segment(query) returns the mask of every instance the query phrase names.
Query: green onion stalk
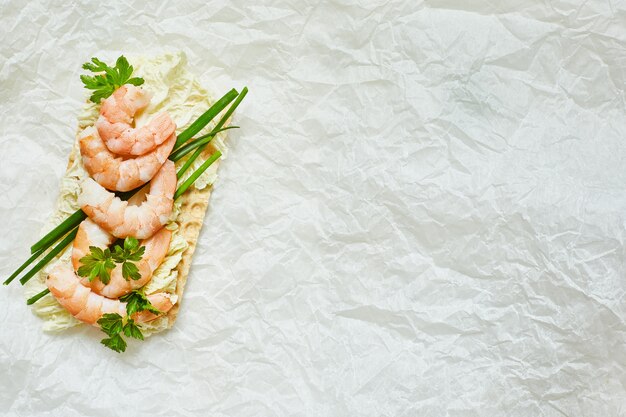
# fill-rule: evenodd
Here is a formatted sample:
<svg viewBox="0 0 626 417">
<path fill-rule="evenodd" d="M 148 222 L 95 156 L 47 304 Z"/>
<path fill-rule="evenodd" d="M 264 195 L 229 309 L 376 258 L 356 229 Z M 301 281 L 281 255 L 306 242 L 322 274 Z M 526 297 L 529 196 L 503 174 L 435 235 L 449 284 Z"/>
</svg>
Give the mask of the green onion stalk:
<svg viewBox="0 0 626 417">
<path fill-rule="evenodd" d="M 218 133 L 236 126 L 224 128 L 224 125 L 249 91 L 245 86 L 240 94 L 234 88 L 226 94 L 179 135 L 169 159 L 176 162 L 195 150 L 177 173 L 177 178 L 180 178 L 204 150 L 217 133 Z M 31 247 L 31 257 L 25 262 L 5 281 L 3 285 L 8 285 L 28 266 L 43 254 L 55 243 L 64 236 L 66 236 L 20 279 L 22 286 L 71 243 L 76 235 L 78 226 L 87 216 L 82 210 L 78 210 L 53 229 Z M 197 179 L 206 169 L 220 157 L 222 153 L 218 151 L 213 154 L 180 185 L 175 194 L 174 199 L 180 197 Z M 191 141 L 185 145 L 187 141 L 200 131 L 232 102 L 232 104 L 209 133 Z M 27 304 L 33 304 L 50 292 L 46 289 L 27 300 Z M 121 198 L 128 198 L 137 191 L 123 193 Z"/>
</svg>

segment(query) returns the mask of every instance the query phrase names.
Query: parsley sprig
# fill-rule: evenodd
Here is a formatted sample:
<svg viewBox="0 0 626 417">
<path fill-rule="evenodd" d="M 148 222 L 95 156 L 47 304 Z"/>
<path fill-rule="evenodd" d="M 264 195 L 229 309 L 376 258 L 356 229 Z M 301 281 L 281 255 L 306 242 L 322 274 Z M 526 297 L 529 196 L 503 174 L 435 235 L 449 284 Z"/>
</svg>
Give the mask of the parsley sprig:
<svg viewBox="0 0 626 417">
<path fill-rule="evenodd" d="M 145 246 L 140 246 L 138 240 L 132 237 L 127 237 L 124 241 L 122 246 L 116 245 L 113 252 L 108 248 L 102 249 L 95 246 L 90 246 L 90 253 L 79 260 L 81 264 L 77 272 L 79 276 L 87 277 L 91 283 L 97 276 L 103 284 L 107 285 L 110 281 L 110 271 L 114 268 L 116 263 L 122 264 L 122 275 L 127 281 L 131 279 L 136 280 L 141 278 L 136 262 L 141 260 L 145 252 Z"/>
<path fill-rule="evenodd" d="M 148 311 L 159 315 L 161 312 L 155 308 L 141 291 L 136 290 L 120 297 L 120 301 L 126 302 L 126 309 L 127 315 L 124 317 L 117 313 L 108 313 L 103 315 L 97 322 L 100 326 L 102 330 L 108 337 L 101 341 L 102 344 L 119 353 L 126 351 L 127 344 L 122 335 L 140 340 L 145 340 L 141 330 L 132 317 L 136 313 L 143 311 Z"/>
<path fill-rule="evenodd" d="M 145 246 L 139 246 L 139 243 L 137 239 L 132 237 L 127 237 L 124 241 L 123 246 L 115 246 L 112 257 L 115 262 L 122 264 L 122 275 L 127 281 L 130 279 L 137 280 L 141 278 L 138 268 L 135 263 L 141 260 L 145 252 Z"/>
<path fill-rule="evenodd" d="M 110 271 L 115 267 L 109 247 L 104 250 L 95 246 L 90 246 L 90 253 L 80 259 L 80 263 L 82 264 L 77 271 L 80 276 L 87 277 L 91 283 L 97 276 L 106 285 L 110 280 Z"/>
<path fill-rule="evenodd" d="M 124 325 L 122 316 L 117 313 L 106 313 L 97 322 L 101 327 L 101 328 L 109 337 L 102 340 L 102 344 L 119 353 L 126 351 L 127 344 L 120 334 L 123 330 Z"/>
<path fill-rule="evenodd" d="M 111 67 L 94 56 L 90 62 L 83 64 L 82 68 L 98 74 L 92 76 L 82 75 L 80 77 L 86 88 L 95 91 L 89 99 L 98 105 L 103 98 L 108 98 L 116 89 L 125 84 L 131 84 L 137 86 L 144 84 L 144 79 L 139 77 L 131 77 L 134 68 L 129 64 L 126 58 L 122 55 L 116 61 L 115 67 Z"/>
<path fill-rule="evenodd" d="M 121 299 L 119 300 L 127 303 L 126 309 L 129 316 L 142 311 L 148 311 L 155 314 L 161 314 L 161 312 L 153 306 L 147 298 L 142 292 L 135 290 L 119 298 Z"/>
</svg>

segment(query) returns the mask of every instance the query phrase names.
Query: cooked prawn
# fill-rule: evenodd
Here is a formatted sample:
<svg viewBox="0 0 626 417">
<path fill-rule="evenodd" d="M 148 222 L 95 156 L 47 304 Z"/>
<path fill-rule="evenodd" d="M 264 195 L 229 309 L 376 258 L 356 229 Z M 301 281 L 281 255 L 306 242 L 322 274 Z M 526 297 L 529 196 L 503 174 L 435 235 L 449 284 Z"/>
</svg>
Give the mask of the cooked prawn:
<svg viewBox="0 0 626 417">
<path fill-rule="evenodd" d="M 139 244 L 146 247 L 142 259 L 136 263 L 141 277 L 137 280 L 131 279 L 127 280 L 123 277 L 121 265 L 117 264 L 110 274 L 110 282 L 105 285 L 98 278 L 91 281 L 84 276 L 81 280 L 81 284 L 92 289 L 96 293 L 112 299 L 117 298 L 145 285 L 151 280 L 153 272 L 162 262 L 168 250 L 172 233 L 163 227 L 159 232 Z M 81 265 L 80 259 L 90 253 L 90 245 L 103 249 L 107 248 L 115 239 L 114 237 L 88 218 L 80 224 L 72 249 L 72 263 L 76 272 Z"/>
<path fill-rule="evenodd" d="M 79 260 L 90 253 L 90 249 L 89 246 L 95 246 L 102 249 L 106 248 L 115 241 L 115 237 L 107 232 L 89 219 L 87 219 L 80 223 L 73 245 L 72 256 L 72 262 L 76 271 L 80 265 Z"/>
<path fill-rule="evenodd" d="M 138 157 L 126 159 L 112 153 L 105 145 L 94 127 L 88 127 L 79 136 L 80 150 L 84 165 L 87 171 L 94 180 L 107 189 L 117 191 L 128 191 L 136 188 L 151 180 L 167 159 L 176 141 L 175 133 L 152 151 Z"/>
<path fill-rule="evenodd" d="M 80 283 L 80 279 L 69 266 L 59 265 L 51 271 L 46 280 L 47 285 L 51 293 L 66 310 L 74 317 L 88 324 L 97 325 L 97 320 L 107 313 L 115 313 L 126 316 L 126 303 L 116 300 L 112 300 L 95 293 Z M 174 305 L 166 293 L 157 293 L 146 296 L 152 305 L 163 313 L 168 312 Z M 146 322 L 152 320 L 158 316 L 148 312 L 142 312 L 133 315 L 133 319 L 139 322 Z"/>
<path fill-rule="evenodd" d="M 105 189 L 91 178 L 84 180 L 82 184 L 82 191 L 78 199 L 78 203 L 89 218 L 115 237 L 122 238 L 132 236 L 138 239 L 147 239 L 160 229 L 167 221 L 173 209 L 173 196 L 177 182 L 174 163 L 168 159 L 151 181 L 149 191 L 146 195 L 146 200 L 139 205 L 133 205 L 121 199 Z"/>
<path fill-rule="evenodd" d="M 146 107 L 149 101 L 149 96 L 143 90 L 132 85 L 124 85 L 119 88 L 108 98 L 103 101 L 101 106 L 100 115 L 96 123 L 96 127 L 103 141 L 111 152 L 121 155 L 128 156 L 142 155 L 153 150 L 167 139 L 175 132 L 176 126 L 167 112 L 162 112 L 156 115 L 150 122 L 143 126 L 135 128 L 132 124 L 136 113 Z"/>
<path fill-rule="evenodd" d="M 111 123 L 120 123 L 131 124 L 135 114 L 147 107 L 150 101 L 150 94 L 144 90 L 132 85 L 128 84 L 120 87 L 108 98 L 102 101 L 100 113 L 104 115 Z"/>
</svg>

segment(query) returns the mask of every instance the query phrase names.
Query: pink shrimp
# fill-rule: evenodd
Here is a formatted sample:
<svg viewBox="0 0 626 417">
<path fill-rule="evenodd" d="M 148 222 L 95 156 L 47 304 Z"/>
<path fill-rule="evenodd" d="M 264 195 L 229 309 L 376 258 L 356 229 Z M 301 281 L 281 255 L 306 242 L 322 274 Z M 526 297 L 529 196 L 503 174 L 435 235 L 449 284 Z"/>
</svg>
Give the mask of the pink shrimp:
<svg viewBox="0 0 626 417">
<path fill-rule="evenodd" d="M 131 279 L 127 280 L 123 277 L 121 265 L 117 264 L 110 274 L 110 282 L 105 285 L 97 278 L 90 282 L 88 278 L 82 277 L 81 282 L 84 286 L 89 287 L 96 293 L 111 299 L 115 299 L 145 285 L 151 280 L 153 272 L 161 264 L 167 253 L 172 235 L 171 231 L 163 228 L 154 235 L 139 243 L 145 247 L 145 252 L 141 260 L 136 263 L 141 277 L 137 280 Z M 80 225 L 72 248 L 72 263 L 76 272 L 81 265 L 80 259 L 90 253 L 90 247 L 94 246 L 103 249 L 112 244 L 115 238 L 89 219 L 85 219 Z"/>
<path fill-rule="evenodd" d="M 175 132 L 176 126 L 167 112 L 162 112 L 158 114 L 146 125 L 136 128 L 132 126 L 136 113 L 146 107 L 149 102 L 149 95 L 143 90 L 132 85 L 124 85 L 119 88 L 108 98 L 103 101 L 101 106 L 100 115 L 96 123 L 96 127 L 100 136 L 110 151 L 123 156 L 133 156 L 142 155 L 153 150 L 167 139 Z"/>
<path fill-rule="evenodd" d="M 176 141 L 176 135 L 172 134 L 167 140 L 150 152 L 135 158 L 126 159 L 112 153 L 105 145 L 94 127 L 88 127 L 79 136 L 80 151 L 85 168 L 92 178 L 107 189 L 117 191 L 128 191 L 136 188 L 151 180 L 167 159 Z"/>
<path fill-rule="evenodd" d="M 82 184 L 82 192 L 79 197 L 78 202 L 82 209 L 90 219 L 115 237 L 122 238 L 132 236 L 138 239 L 147 239 L 159 230 L 167 221 L 173 209 L 173 197 L 177 182 L 174 162 L 167 160 L 150 183 L 150 189 L 144 202 L 139 205 L 133 205 L 121 199 L 105 189 L 91 178 L 84 180 Z"/>
<path fill-rule="evenodd" d="M 59 265 L 51 271 L 46 280 L 46 284 L 52 294 L 57 300 L 72 316 L 85 323 L 97 326 L 97 322 L 105 313 L 115 313 L 126 316 L 126 303 L 116 300 L 112 300 L 97 294 L 81 284 L 80 279 L 69 266 Z M 152 305 L 163 313 L 167 313 L 174 305 L 166 293 L 156 293 L 146 296 Z M 159 316 L 146 312 L 134 314 L 133 319 L 139 322 L 146 322 L 154 319 Z"/>
</svg>

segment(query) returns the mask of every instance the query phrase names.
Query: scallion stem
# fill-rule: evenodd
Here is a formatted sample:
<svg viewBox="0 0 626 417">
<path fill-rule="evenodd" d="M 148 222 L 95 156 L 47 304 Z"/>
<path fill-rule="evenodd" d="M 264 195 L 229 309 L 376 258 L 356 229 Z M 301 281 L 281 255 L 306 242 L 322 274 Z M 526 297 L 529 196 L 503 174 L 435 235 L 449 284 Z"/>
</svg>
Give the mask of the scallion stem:
<svg viewBox="0 0 626 417">
<path fill-rule="evenodd" d="M 194 122 L 178 136 L 173 150 L 175 150 L 205 127 L 208 123 L 228 105 L 232 101 L 239 95 L 235 89 L 232 89 L 227 93 L 204 113 Z"/>
<path fill-rule="evenodd" d="M 232 129 L 239 128 L 238 126 L 230 126 L 219 129 L 214 129 L 209 133 L 205 135 L 199 137 L 189 142 L 170 154 L 169 159 L 176 162 L 193 150 L 201 146 L 210 142 L 216 134 L 226 130 Z"/>
<path fill-rule="evenodd" d="M 181 179 L 183 175 L 188 169 L 191 165 L 198 157 L 204 150 L 204 147 L 201 147 L 197 149 L 196 150 L 192 156 L 187 159 L 183 165 L 179 170 L 177 173 L 177 179 Z"/>
<path fill-rule="evenodd" d="M 42 249 L 46 249 L 53 243 L 70 230 L 82 222 L 87 216 L 82 210 L 78 210 L 49 232 L 31 247 L 31 253 L 34 253 Z"/>
<path fill-rule="evenodd" d="M 175 200 L 186 191 L 205 170 L 222 155 L 221 152 L 217 151 L 209 157 L 199 168 L 194 171 L 190 177 L 182 183 L 176 191 L 173 198 Z"/>
<path fill-rule="evenodd" d="M 78 231 L 78 227 L 75 227 L 70 233 L 49 252 L 30 270 L 20 279 L 20 283 L 23 285 L 29 280 L 41 269 L 46 265 L 56 256 L 66 248 L 74 239 Z"/>
<path fill-rule="evenodd" d="M 239 95 L 227 111 L 222 117 L 214 129 L 215 130 L 221 129 L 238 106 L 243 100 L 247 94 L 249 88 L 244 87 Z M 192 156 L 188 158 L 188 159 L 179 170 L 177 173 L 177 178 L 180 179 L 186 171 L 193 163 L 199 156 L 204 150 L 207 145 L 205 145 L 198 147 Z M 208 143 L 210 140 L 206 142 Z"/>
<path fill-rule="evenodd" d="M 31 305 L 35 303 L 41 299 L 41 298 L 50 293 L 50 290 L 47 288 L 44 290 L 32 297 L 27 300 L 27 305 Z"/>
<path fill-rule="evenodd" d="M 45 250 L 45 248 L 43 248 L 34 253 L 34 254 L 17 269 L 16 269 L 13 273 L 7 280 L 5 280 L 3 284 L 6 285 L 10 284 L 23 270 L 42 254 Z"/>
<path fill-rule="evenodd" d="M 221 129 L 236 109 L 246 96 L 248 92 L 248 88 L 244 87 L 237 97 L 236 99 L 214 128 L 214 130 Z"/>
</svg>

